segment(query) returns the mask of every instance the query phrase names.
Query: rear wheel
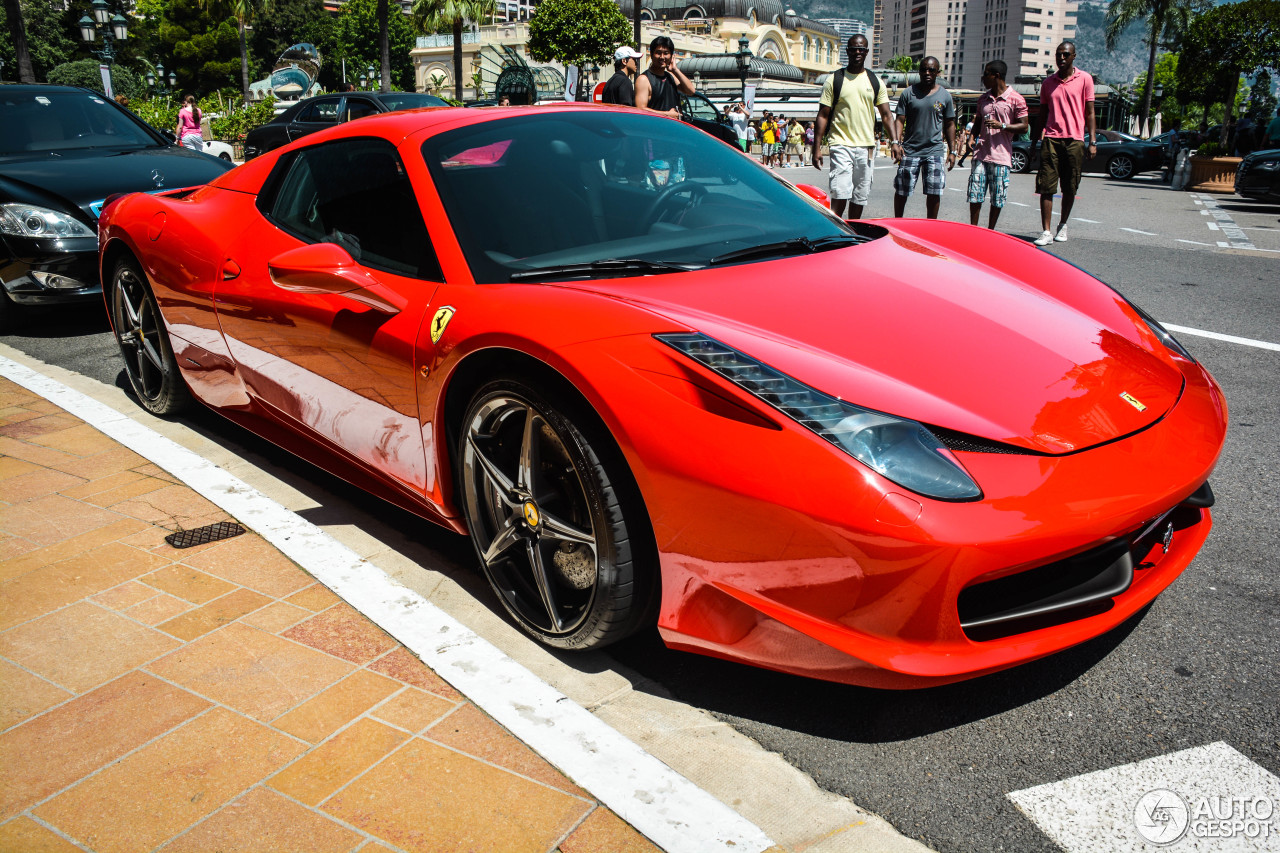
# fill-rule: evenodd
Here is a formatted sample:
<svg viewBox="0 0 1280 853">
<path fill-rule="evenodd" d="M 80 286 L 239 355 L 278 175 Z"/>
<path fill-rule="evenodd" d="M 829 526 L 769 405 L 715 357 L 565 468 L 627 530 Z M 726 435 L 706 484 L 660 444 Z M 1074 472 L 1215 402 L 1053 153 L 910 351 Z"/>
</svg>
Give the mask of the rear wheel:
<svg viewBox="0 0 1280 853">
<path fill-rule="evenodd" d="M 156 415 L 167 415 L 179 412 L 189 403 L 190 395 L 179 372 L 170 342 L 154 297 L 143 273 L 133 258 L 124 258 L 117 263 L 110 282 L 110 303 L 114 332 L 124 360 L 126 372 L 135 394 L 144 408 Z"/>
<path fill-rule="evenodd" d="M 1116 154 L 1108 163 L 1108 172 L 1111 177 L 1118 180 L 1126 180 L 1131 178 L 1134 174 L 1135 169 L 1133 160 L 1129 155 L 1121 154 Z"/>
<path fill-rule="evenodd" d="M 1013 173 L 1022 173 L 1027 171 L 1028 167 L 1028 158 L 1025 152 L 1014 148 L 1011 155 L 1011 164 L 1010 168 Z"/>
<path fill-rule="evenodd" d="M 505 608 L 524 631 L 548 646 L 564 649 L 588 649 L 606 645 L 630 635 L 648 619 L 657 571 L 637 545 L 648 530 L 642 507 L 626 496 L 623 480 L 628 474 L 602 461 L 604 440 L 589 441 L 590 426 L 573 423 L 568 407 L 555 405 L 551 394 L 518 380 L 497 380 L 486 385 L 474 394 L 459 431 L 460 493 L 466 521 L 484 573 Z"/>
</svg>

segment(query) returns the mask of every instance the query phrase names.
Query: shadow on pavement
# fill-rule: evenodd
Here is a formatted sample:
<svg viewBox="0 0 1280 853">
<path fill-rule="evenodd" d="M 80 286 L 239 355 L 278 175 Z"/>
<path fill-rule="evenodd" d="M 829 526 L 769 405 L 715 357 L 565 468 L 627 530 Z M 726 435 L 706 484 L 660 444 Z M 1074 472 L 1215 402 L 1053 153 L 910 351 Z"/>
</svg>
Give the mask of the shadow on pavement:
<svg viewBox="0 0 1280 853">
<path fill-rule="evenodd" d="M 35 339 L 56 339 L 71 338 L 111 331 L 105 308 L 99 300 L 82 304 L 51 306 L 19 306 L 13 321 L 17 328 L 5 337 Z"/>
<path fill-rule="evenodd" d="M 614 659 L 663 687 L 685 703 L 717 713 L 843 742 L 880 743 L 908 740 L 982 720 L 1040 700 L 1069 685 L 1110 654 L 1131 633 L 1145 615 L 1146 608 L 1109 633 L 1071 649 L 1019 667 L 961 683 L 912 691 L 880 690 L 848 686 L 787 675 L 666 648 L 654 631 L 633 638 L 607 650 Z M 640 681 L 634 687 L 652 692 L 652 686 Z"/>
</svg>

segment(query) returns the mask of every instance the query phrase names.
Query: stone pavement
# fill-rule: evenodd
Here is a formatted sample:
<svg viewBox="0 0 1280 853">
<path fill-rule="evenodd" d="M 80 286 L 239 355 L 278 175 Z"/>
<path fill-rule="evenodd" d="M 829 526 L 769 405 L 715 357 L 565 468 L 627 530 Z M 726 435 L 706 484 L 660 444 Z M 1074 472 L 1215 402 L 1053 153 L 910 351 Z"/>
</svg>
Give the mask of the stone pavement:
<svg viewBox="0 0 1280 853">
<path fill-rule="evenodd" d="M 157 467 L 42 398 L 0 378 L 0 851 L 192 851 L 563 851 L 655 851 L 655 846 L 478 709 L 402 646 L 253 533 L 185 549 L 173 548 L 164 536 L 231 518 Z"/>
</svg>

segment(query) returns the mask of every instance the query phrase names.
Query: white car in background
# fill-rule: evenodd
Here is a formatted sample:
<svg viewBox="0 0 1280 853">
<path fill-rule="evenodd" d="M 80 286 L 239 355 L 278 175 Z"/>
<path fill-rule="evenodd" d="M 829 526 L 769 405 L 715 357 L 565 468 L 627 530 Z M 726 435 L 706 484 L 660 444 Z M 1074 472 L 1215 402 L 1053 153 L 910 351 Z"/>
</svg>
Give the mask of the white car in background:
<svg viewBox="0 0 1280 853">
<path fill-rule="evenodd" d="M 221 141 L 211 140 L 205 140 L 203 143 L 203 152 L 230 162 L 234 162 L 234 156 L 233 147 L 229 144 Z"/>
</svg>

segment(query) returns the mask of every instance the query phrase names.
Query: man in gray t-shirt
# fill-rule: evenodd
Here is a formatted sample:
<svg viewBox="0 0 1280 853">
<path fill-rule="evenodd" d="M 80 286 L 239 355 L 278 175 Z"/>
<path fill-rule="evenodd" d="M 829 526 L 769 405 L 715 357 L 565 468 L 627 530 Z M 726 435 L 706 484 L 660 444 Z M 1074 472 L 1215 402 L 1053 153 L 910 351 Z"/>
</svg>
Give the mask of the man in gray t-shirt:
<svg viewBox="0 0 1280 853">
<path fill-rule="evenodd" d="M 950 93 L 936 82 L 941 66 L 935 57 L 927 56 L 920 64 L 920 82 L 903 91 L 899 96 L 895 112 L 898 137 L 904 141 L 893 143 L 892 153 L 899 166 L 894 180 L 895 198 L 895 216 L 903 217 L 908 197 L 912 194 L 918 177 L 922 174 L 928 219 L 937 219 L 942 194 L 945 188 L 945 173 L 955 165 L 955 107 Z M 904 117 L 907 130 L 903 134 Z"/>
</svg>

